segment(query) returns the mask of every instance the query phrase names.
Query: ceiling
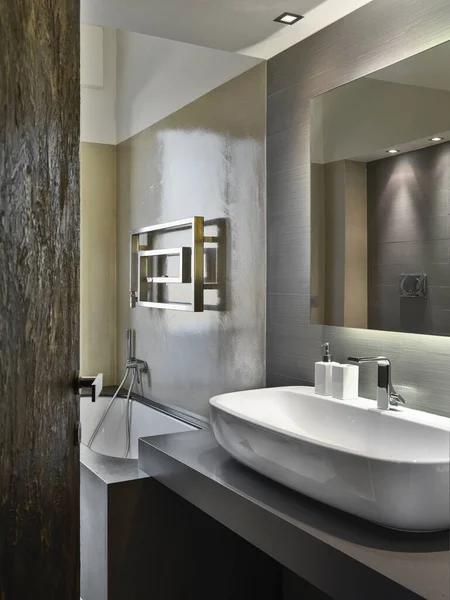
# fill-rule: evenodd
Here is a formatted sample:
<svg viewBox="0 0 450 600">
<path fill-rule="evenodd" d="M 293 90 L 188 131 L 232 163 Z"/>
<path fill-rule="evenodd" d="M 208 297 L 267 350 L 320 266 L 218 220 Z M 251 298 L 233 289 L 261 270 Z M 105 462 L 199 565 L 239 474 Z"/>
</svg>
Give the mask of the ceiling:
<svg viewBox="0 0 450 600">
<path fill-rule="evenodd" d="M 261 58 L 267 58 L 304 38 L 370 1 L 371 0 L 125 0 L 81 0 L 81 21 L 95 25 L 131 31 L 216 49 L 242 53 Z M 305 15 L 305 19 L 292 26 L 276 23 L 272 20 L 284 12 Z"/>
<path fill-rule="evenodd" d="M 385 149 L 378 150 L 349 159 L 359 162 L 364 162 L 366 163 L 382 159 L 388 160 L 391 158 L 399 156 L 406 153 L 449 142 L 450 138 L 450 131 L 440 131 L 429 135 L 436 135 L 443 136 L 443 140 L 436 142 L 432 142 L 429 136 L 428 137 L 397 144 L 395 144 L 395 148 L 399 151 L 397 154 L 388 154 Z"/>
<path fill-rule="evenodd" d="M 450 42 L 446 42 L 433 48 L 401 61 L 370 75 L 370 79 L 374 79 L 441 90 L 450 91 Z"/>
</svg>

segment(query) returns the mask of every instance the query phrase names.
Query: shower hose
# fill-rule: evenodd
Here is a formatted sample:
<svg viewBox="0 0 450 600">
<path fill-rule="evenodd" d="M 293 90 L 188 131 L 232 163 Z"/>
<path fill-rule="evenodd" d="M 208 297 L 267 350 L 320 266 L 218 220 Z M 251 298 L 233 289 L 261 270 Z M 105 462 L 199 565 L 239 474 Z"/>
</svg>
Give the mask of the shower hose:
<svg viewBox="0 0 450 600">
<path fill-rule="evenodd" d="M 125 450 L 123 458 L 127 458 L 130 452 L 131 440 L 131 429 L 132 401 L 131 396 L 136 380 L 137 374 L 135 369 L 127 368 L 121 383 L 106 407 L 87 445 L 90 449 L 108 414 L 126 381 L 131 369 L 133 372 L 131 378 L 131 382 L 126 395 L 126 428 L 125 426 L 126 433 Z"/>
</svg>

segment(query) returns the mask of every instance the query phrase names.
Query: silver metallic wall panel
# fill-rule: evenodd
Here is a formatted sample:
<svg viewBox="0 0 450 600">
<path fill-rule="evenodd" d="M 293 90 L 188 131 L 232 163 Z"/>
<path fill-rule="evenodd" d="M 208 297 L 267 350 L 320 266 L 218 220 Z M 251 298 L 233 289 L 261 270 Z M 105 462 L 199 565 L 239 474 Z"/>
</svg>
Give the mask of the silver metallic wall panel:
<svg viewBox="0 0 450 600">
<path fill-rule="evenodd" d="M 136 329 L 136 356 L 149 363 L 149 377 L 144 383 L 144 395 L 165 404 L 174 404 L 206 416 L 209 412 L 209 397 L 224 392 L 262 386 L 265 380 L 265 204 L 265 187 L 266 65 L 263 63 L 216 89 L 119 145 L 117 150 L 118 244 L 118 357 L 119 375 L 125 360 L 125 329 Z M 205 236 L 221 235 L 218 279 L 220 290 L 205 290 L 205 312 L 193 313 L 144 308 L 129 309 L 128 284 L 129 256 L 129 233 L 132 229 L 195 216 L 203 216 L 205 220 Z M 162 234 L 155 248 L 169 248 L 190 245 L 189 231 Z M 169 285 L 169 300 L 182 301 L 180 284 Z"/>
<path fill-rule="evenodd" d="M 81 597 L 85 600 L 107 600 L 108 578 L 107 517 L 108 487 L 98 476 L 81 462 L 80 487 L 80 514 L 81 526 L 80 530 L 81 536 L 80 542 L 81 548 L 81 571 L 80 575 L 81 591 Z"/>
<path fill-rule="evenodd" d="M 267 382 L 270 386 L 314 381 L 314 362 L 321 359 L 320 344 L 329 340 L 336 360 L 343 361 L 351 354 L 384 353 L 392 359 L 394 383 L 410 406 L 450 416 L 450 338 L 444 338 L 310 325 L 310 165 L 309 108 L 311 98 L 434 46 L 450 39 L 450 2 L 446 0 L 375 0 L 268 61 L 267 165 L 268 263 L 267 341 Z M 361 369 L 361 394 L 370 397 L 375 397 L 375 370 Z"/>
</svg>

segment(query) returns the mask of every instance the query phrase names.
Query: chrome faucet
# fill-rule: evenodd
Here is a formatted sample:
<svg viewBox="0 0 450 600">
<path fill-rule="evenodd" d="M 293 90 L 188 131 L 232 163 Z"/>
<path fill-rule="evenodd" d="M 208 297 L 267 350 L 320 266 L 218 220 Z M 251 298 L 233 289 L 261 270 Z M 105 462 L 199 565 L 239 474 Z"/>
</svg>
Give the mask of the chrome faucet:
<svg viewBox="0 0 450 600">
<path fill-rule="evenodd" d="M 399 394 L 395 390 L 391 380 L 392 366 L 391 361 L 386 357 L 381 356 L 379 357 L 360 357 L 362 358 L 349 357 L 347 361 L 356 364 L 375 362 L 378 364 L 377 395 L 377 406 L 379 410 L 389 410 L 391 406 L 397 406 L 401 403 L 405 404 L 404 398 Z"/>
<path fill-rule="evenodd" d="M 148 373 L 148 362 L 138 359 L 134 357 L 133 346 L 134 331 L 127 328 L 126 364 L 126 370 L 134 370 L 136 374 L 136 380 L 139 385 L 141 382 L 141 373 Z"/>
</svg>

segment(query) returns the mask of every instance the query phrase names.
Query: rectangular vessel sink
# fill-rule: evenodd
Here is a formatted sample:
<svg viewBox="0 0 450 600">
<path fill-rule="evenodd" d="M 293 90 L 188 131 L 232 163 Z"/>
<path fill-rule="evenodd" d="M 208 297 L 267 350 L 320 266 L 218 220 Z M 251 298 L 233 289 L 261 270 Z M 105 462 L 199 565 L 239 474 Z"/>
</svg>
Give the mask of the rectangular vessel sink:
<svg viewBox="0 0 450 600">
<path fill-rule="evenodd" d="M 402 407 L 386 411 L 378 410 L 374 401 L 362 398 L 350 401 L 343 401 L 317 395 L 311 387 L 283 387 L 246 391 L 220 395 L 210 399 L 212 426 L 217 442 L 238 461 L 276 481 L 322 502 L 386 527 L 412 531 L 434 531 L 448 529 L 450 522 L 449 471 L 450 453 L 450 419 Z"/>
</svg>

